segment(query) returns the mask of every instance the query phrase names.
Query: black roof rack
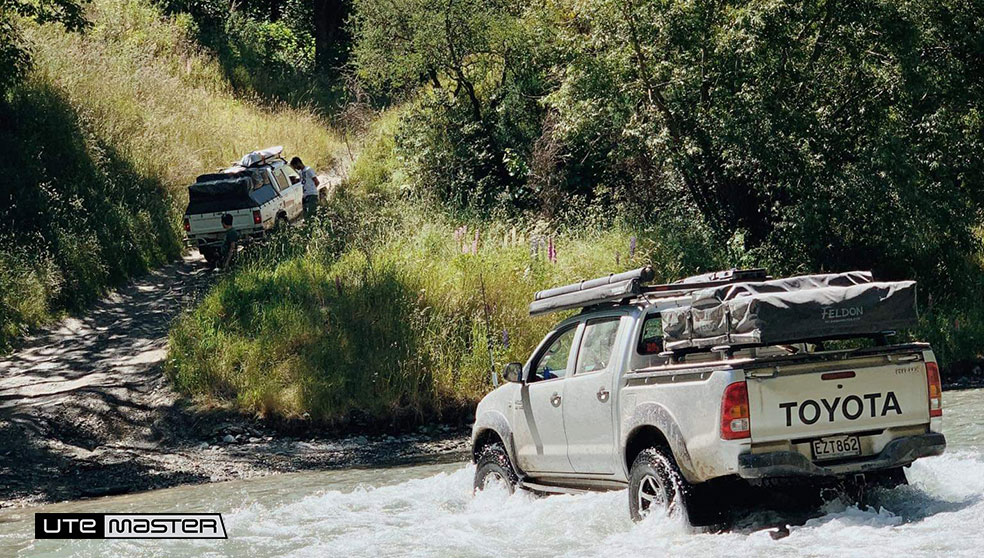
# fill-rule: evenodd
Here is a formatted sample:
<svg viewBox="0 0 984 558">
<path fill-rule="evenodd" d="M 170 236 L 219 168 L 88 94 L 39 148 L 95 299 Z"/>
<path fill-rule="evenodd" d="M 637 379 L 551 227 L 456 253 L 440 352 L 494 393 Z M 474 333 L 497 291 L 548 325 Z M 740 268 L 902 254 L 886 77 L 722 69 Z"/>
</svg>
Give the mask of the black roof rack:
<svg viewBox="0 0 984 558">
<path fill-rule="evenodd" d="M 689 277 L 673 283 L 647 286 L 643 284 L 655 278 L 655 273 L 650 265 L 635 270 L 614 274 L 537 292 L 530 306 L 530 315 L 543 314 L 576 308 L 583 308 L 600 304 L 628 302 L 641 296 L 678 296 L 695 290 L 745 281 L 753 281 L 769 279 L 764 269 L 728 270 Z"/>
</svg>

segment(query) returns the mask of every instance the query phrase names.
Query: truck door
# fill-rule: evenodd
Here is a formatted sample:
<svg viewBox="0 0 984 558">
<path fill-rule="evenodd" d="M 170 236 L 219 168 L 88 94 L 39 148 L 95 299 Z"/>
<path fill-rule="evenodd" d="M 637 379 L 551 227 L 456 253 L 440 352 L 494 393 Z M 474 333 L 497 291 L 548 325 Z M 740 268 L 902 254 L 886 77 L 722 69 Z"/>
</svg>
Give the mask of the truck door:
<svg viewBox="0 0 984 558">
<path fill-rule="evenodd" d="M 552 333 L 532 360 L 528 368 L 526 381 L 521 387 L 519 400 L 514 403 L 515 440 L 519 465 L 522 470 L 547 473 L 568 473 L 573 470 L 568 456 L 563 417 L 563 407 L 567 405 L 563 398 L 563 386 L 574 363 L 574 352 L 580 327 L 575 323 Z"/>
<path fill-rule="evenodd" d="M 284 199 L 284 207 L 289 219 L 293 220 L 298 216 L 301 210 L 301 206 L 298 200 L 297 191 L 299 186 L 291 183 L 284 171 L 285 166 L 275 170 L 274 169 L 273 174 L 277 182 L 279 192 Z"/>
<path fill-rule="evenodd" d="M 301 178 L 295 170 L 287 164 L 280 168 L 291 185 L 290 191 L 293 198 L 297 203 L 297 216 L 299 217 L 303 212 L 303 207 L 302 203 L 303 197 L 303 186 Z"/>
<path fill-rule="evenodd" d="M 586 320 L 575 363 L 574 374 L 565 380 L 563 410 L 565 429 L 568 446 L 568 456 L 575 471 L 583 473 L 611 474 L 615 472 L 614 456 L 613 381 L 620 363 L 616 361 L 620 316 L 612 316 Z"/>
</svg>

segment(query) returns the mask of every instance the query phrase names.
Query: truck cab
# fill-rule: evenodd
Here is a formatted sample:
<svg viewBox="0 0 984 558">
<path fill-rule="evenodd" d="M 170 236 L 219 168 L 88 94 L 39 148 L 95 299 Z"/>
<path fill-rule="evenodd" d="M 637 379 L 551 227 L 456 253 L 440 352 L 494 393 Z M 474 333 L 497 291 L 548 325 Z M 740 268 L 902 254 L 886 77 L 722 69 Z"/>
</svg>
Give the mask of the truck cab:
<svg viewBox="0 0 984 558">
<path fill-rule="evenodd" d="M 941 454 L 946 445 L 942 433 L 939 369 L 928 344 L 888 344 L 882 335 L 859 344 L 820 337 L 774 344 L 750 343 L 666 350 L 681 337 L 665 336 L 666 316 L 692 308 L 692 288 L 664 291 L 666 296 L 626 296 L 618 289 L 601 303 L 589 296 L 572 303 L 585 305 L 580 313 L 558 323 L 534 349 L 526 363 L 512 363 L 503 371 L 506 382 L 479 402 L 473 433 L 473 454 L 476 464 L 476 490 L 493 480 L 543 493 L 629 488 L 630 514 L 638 520 L 655 504 L 682 509 L 695 525 L 721 516 L 714 507 L 724 491 L 770 485 L 797 486 L 835 484 L 842 480 L 905 483 L 903 468 L 918 458 Z"/>
</svg>

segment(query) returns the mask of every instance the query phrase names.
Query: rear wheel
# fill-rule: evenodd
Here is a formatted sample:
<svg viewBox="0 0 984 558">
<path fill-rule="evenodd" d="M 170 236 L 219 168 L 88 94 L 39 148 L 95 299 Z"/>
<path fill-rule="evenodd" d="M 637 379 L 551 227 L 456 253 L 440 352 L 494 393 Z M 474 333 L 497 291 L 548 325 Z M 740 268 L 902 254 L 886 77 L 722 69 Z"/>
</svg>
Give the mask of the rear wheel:
<svg viewBox="0 0 984 558">
<path fill-rule="evenodd" d="M 202 255 L 208 264 L 213 266 L 218 265 L 220 258 L 220 252 L 217 248 L 213 247 L 200 247 L 199 251 Z"/>
<path fill-rule="evenodd" d="M 274 228 L 274 232 L 281 232 L 285 230 L 289 224 L 289 222 L 286 215 L 280 214 L 276 217 Z"/>
<path fill-rule="evenodd" d="M 509 461 L 508 455 L 501 443 L 494 443 L 485 446 L 480 450 L 476 462 L 476 472 L 474 482 L 474 491 L 481 491 L 488 487 L 498 485 L 503 486 L 512 494 L 515 490 L 518 479 Z"/>
<path fill-rule="evenodd" d="M 641 452 L 634 461 L 630 469 L 629 490 L 629 510 L 633 521 L 639 521 L 655 510 L 665 510 L 670 516 L 686 512 L 686 496 L 689 486 L 686 480 L 681 475 L 669 450 L 662 448 L 649 448 Z"/>
</svg>

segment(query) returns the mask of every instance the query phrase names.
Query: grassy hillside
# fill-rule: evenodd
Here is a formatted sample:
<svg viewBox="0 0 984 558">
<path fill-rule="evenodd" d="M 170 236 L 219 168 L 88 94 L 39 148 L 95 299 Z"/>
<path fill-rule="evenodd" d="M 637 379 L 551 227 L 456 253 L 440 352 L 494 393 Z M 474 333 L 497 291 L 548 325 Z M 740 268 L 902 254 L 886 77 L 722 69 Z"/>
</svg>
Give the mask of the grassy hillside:
<svg viewBox="0 0 984 558">
<path fill-rule="evenodd" d="M 94 0 L 86 15 L 93 25 L 84 35 L 69 33 L 57 26 L 29 26 L 25 35 L 33 46 L 34 69 L 0 104 L 0 174 L 0 221 L 4 225 L 0 234 L 0 349 L 7 347 L 17 336 L 56 317 L 63 311 L 80 309 L 107 287 L 180 254 L 179 217 L 187 200 L 185 188 L 198 174 L 226 165 L 250 150 L 278 143 L 321 168 L 328 167 L 339 144 L 325 123 L 310 111 L 256 105 L 236 98 L 217 61 L 194 43 L 192 19 L 182 15 L 167 17 L 145 0 Z"/>
</svg>

